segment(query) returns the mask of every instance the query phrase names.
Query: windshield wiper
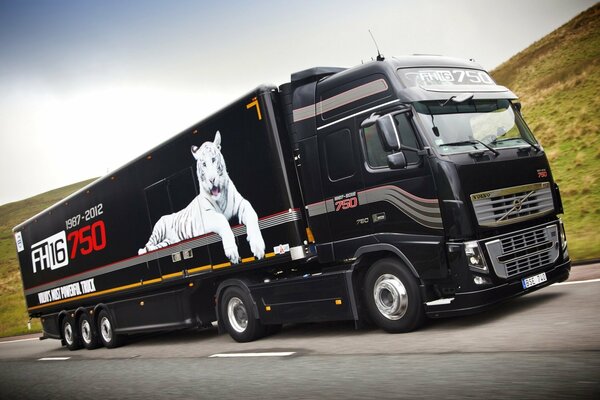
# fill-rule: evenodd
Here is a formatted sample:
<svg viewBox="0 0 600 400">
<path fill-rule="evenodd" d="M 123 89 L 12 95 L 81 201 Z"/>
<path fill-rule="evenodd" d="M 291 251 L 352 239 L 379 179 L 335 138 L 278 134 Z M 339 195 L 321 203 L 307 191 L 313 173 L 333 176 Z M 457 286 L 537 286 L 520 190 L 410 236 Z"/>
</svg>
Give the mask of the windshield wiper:
<svg viewBox="0 0 600 400">
<path fill-rule="evenodd" d="M 528 139 L 524 136 L 522 136 L 521 139 L 531 146 L 531 147 L 535 149 L 536 153 L 541 151 L 541 148 L 536 144 Z"/>
<path fill-rule="evenodd" d="M 473 145 L 476 149 L 475 145 L 479 144 L 483 146 L 489 150 L 497 156 L 501 153 L 481 141 L 474 139 L 471 140 L 459 141 L 455 142 L 447 143 L 445 143 L 441 146 L 454 146 L 469 145 Z"/>
<path fill-rule="evenodd" d="M 533 148 L 537 152 L 541 151 L 541 148 L 536 144 L 530 141 L 525 137 L 523 136 L 519 136 L 521 137 L 517 137 L 500 139 L 497 138 L 490 142 L 490 144 L 496 144 L 504 141 L 513 140 L 522 140 Z"/>
</svg>

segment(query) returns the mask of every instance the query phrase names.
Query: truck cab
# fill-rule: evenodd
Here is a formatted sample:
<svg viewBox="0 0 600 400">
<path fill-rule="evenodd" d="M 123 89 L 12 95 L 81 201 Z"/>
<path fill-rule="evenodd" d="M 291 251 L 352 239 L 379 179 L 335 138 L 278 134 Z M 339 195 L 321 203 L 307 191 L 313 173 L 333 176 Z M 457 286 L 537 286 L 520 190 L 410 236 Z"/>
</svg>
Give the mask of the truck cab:
<svg viewBox="0 0 600 400">
<path fill-rule="evenodd" d="M 475 312 L 504 300 L 569 278 L 570 263 L 563 224 L 558 216 L 562 211 L 559 189 L 554 180 L 544 151 L 523 119 L 517 96 L 507 88 L 496 84 L 486 71 L 475 62 L 435 56 L 410 56 L 375 61 L 350 69 L 316 68 L 293 75 L 291 83 L 279 89 L 288 97 L 288 128 L 296 153 L 297 168 L 308 224 L 315 238 L 315 253 L 320 263 L 350 263 L 357 271 L 366 270 L 382 259 L 392 260 L 417 282 L 424 312 L 433 318 Z M 385 318 L 394 320 L 400 311 L 407 288 L 383 277 L 379 283 L 364 290 Z"/>
</svg>

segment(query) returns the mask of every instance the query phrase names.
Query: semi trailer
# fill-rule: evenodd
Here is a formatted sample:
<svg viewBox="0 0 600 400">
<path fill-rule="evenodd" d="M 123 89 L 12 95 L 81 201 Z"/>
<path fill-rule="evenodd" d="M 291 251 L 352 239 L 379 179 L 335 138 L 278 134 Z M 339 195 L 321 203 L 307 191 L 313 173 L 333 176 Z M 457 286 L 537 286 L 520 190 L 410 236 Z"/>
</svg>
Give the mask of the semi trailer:
<svg viewBox="0 0 600 400">
<path fill-rule="evenodd" d="M 565 229 L 559 216 L 563 211 L 559 189 L 553 178 L 545 153 L 524 120 L 517 95 L 499 84 L 476 62 L 438 56 L 408 56 L 374 61 L 351 68 L 316 67 L 292 74 L 290 81 L 278 86 L 264 85 L 14 228 L 14 232 L 28 314 L 41 319 L 44 338 L 58 339 L 70 349 L 120 346 L 127 335 L 144 332 L 208 326 L 215 322 L 238 342 L 252 341 L 276 331 L 282 324 L 341 320 L 374 323 L 388 332 L 407 332 L 418 328 L 426 319 L 481 312 L 501 302 L 568 279 L 570 266 Z"/>
</svg>

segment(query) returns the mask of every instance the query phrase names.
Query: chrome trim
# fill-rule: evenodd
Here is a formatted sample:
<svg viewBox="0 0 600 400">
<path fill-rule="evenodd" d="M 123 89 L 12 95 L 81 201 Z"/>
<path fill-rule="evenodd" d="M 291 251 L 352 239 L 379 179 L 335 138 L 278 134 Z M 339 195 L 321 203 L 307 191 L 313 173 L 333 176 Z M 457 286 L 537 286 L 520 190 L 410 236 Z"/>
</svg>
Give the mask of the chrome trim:
<svg viewBox="0 0 600 400">
<path fill-rule="evenodd" d="M 470 195 L 473 208 L 480 226 L 493 227 L 501 226 L 524 221 L 546 215 L 554 211 L 554 204 L 549 181 L 537 183 L 517 186 L 476 193 Z"/>
<path fill-rule="evenodd" d="M 471 194 L 470 197 L 472 201 L 481 199 L 482 198 L 486 198 L 502 196 L 521 192 L 532 191 L 550 187 L 550 182 L 540 182 L 536 183 L 523 185 L 499 189 Z"/>
<path fill-rule="evenodd" d="M 506 279 L 524 274 L 554 263 L 558 259 L 560 242 L 559 229 L 556 223 L 535 227 L 494 238 L 484 241 L 493 269 L 498 277 Z"/>
<path fill-rule="evenodd" d="M 428 306 L 433 306 L 444 305 L 452 303 L 454 301 L 454 297 L 452 298 L 443 298 L 428 302 L 425 303 L 427 307 Z"/>
<path fill-rule="evenodd" d="M 401 100 L 395 99 L 397 100 L 390 101 L 358 112 L 340 119 L 334 121 L 324 125 L 317 127 L 317 131 L 328 127 L 338 123 L 365 113 L 373 111 L 399 102 Z"/>
</svg>

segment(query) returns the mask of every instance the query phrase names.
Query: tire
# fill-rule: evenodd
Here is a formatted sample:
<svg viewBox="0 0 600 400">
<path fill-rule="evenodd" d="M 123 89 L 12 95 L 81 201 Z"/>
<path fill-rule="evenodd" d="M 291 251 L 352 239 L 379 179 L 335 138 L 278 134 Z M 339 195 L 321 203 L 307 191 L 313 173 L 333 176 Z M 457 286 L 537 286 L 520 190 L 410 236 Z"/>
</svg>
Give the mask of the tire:
<svg viewBox="0 0 600 400">
<path fill-rule="evenodd" d="M 62 337 L 67 348 L 71 351 L 77 350 L 83 347 L 79 333 L 77 328 L 73 320 L 68 315 L 62 320 L 61 327 L 61 331 Z"/>
<path fill-rule="evenodd" d="M 115 348 L 121 346 L 124 341 L 123 335 L 119 335 L 114 332 L 114 322 L 106 310 L 101 310 L 98 316 L 98 323 L 97 327 L 98 337 L 102 345 L 107 348 Z"/>
<path fill-rule="evenodd" d="M 252 300 L 249 294 L 239 287 L 231 286 L 226 289 L 221 299 L 220 306 L 220 315 L 227 331 L 234 340 L 238 342 L 250 342 L 266 335 L 267 330 L 257 317 L 255 313 Z"/>
<path fill-rule="evenodd" d="M 95 325 L 93 320 L 88 313 L 83 313 L 80 317 L 78 322 L 79 332 L 80 338 L 83 345 L 86 349 L 90 350 L 95 349 L 101 346 L 98 336 L 98 332 Z"/>
<path fill-rule="evenodd" d="M 417 280 L 407 268 L 396 259 L 386 258 L 378 261 L 366 272 L 364 290 L 365 300 L 370 318 L 374 323 L 387 332 L 396 333 L 408 332 L 419 328 L 425 320 L 424 308 Z"/>
</svg>

